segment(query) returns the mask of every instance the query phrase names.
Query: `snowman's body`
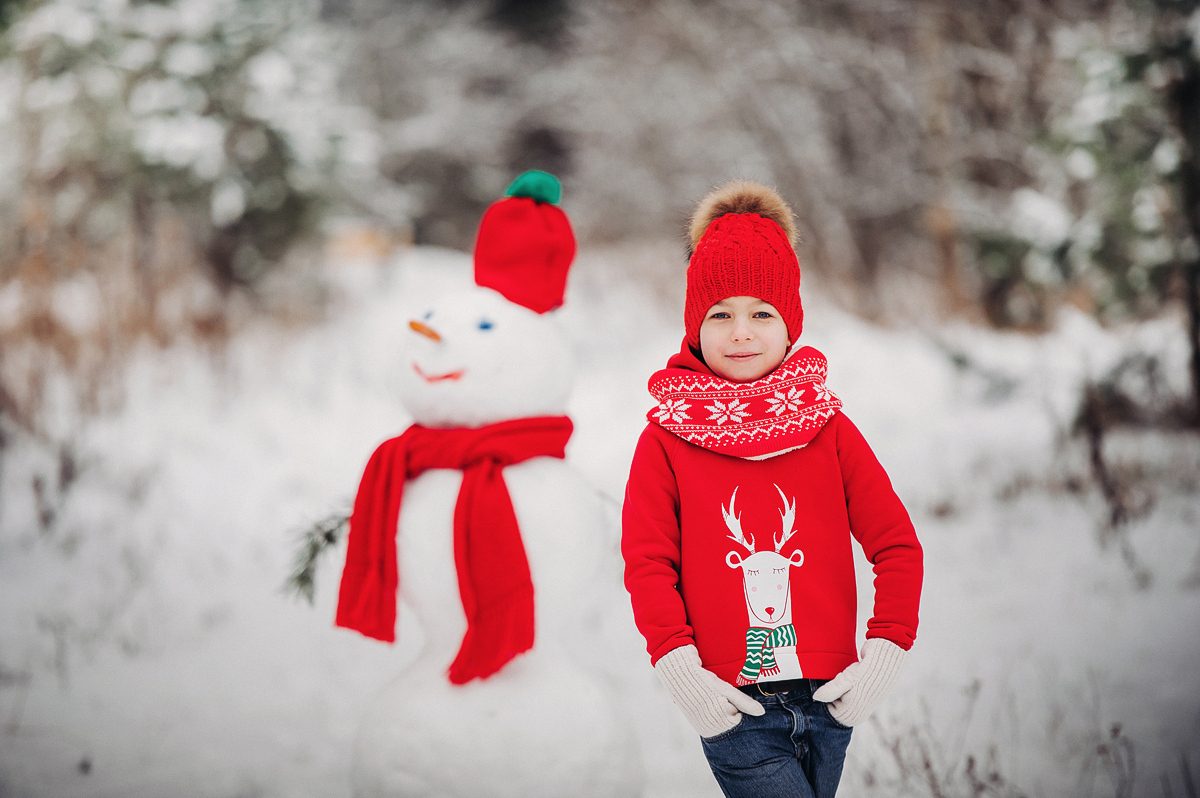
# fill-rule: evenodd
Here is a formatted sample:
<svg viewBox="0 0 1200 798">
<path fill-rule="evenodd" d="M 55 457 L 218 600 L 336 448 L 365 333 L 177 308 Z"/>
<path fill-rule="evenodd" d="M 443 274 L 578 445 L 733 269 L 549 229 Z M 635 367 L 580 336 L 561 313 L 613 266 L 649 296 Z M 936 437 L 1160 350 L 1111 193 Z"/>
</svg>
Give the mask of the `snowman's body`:
<svg viewBox="0 0 1200 798">
<path fill-rule="evenodd" d="M 558 458 L 537 457 L 503 469 L 531 572 L 535 601 L 535 645 L 489 678 L 454 686 L 446 675 L 467 630 L 455 568 L 453 518 L 463 474 L 457 470 L 429 470 L 405 484 L 398 534 L 400 599 L 414 612 L 425 636 L 421 654 L 372 704 L 358 734 L 353 771 L 355 794 L 361 798 L 435 796 L 540 798 L 640 795 L 640 764 L 634 738 L 614 700 L 579 653 L 593 607 L 589 598 L 606 548 L 612 541 L 598 493 L 570 466 Z M 564 404 L 570 385 L 569 353 L 552 322 L 505 302 L 494 292 L 482 289 L 449 301 L 424 316 L 429 330 L 438 330 L 438 342 L 414 335 L 409 353 L 414 359 L 404 387 L 405 402 L 419 423 L 447 427 L 460 417 L 471 427 L 511 418 L 551 414 Z M 493 335 L 513 334 L 516 350 L 493 346 Z M 515 351 L 523 361 L 503 368 L 503 351 Z M 522 381 L 531 389 L 523 401 L 511 382 Z M 485 371 L 492 385 L 470 379 Z"/>
</svg>

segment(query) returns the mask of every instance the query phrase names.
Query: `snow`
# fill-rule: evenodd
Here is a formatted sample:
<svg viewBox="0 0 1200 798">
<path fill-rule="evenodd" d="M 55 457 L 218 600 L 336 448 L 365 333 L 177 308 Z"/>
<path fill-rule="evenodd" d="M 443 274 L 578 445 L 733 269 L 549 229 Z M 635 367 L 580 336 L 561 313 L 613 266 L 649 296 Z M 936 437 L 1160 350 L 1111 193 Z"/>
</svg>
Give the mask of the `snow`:
<svg viewBox="0 0 1200 798">
<path fill-rule="evenodd" d="M 51 297 L 51 306 L 54 317 L 74 333 L 81 336 L 86 335 L 95 329 L 100 323 L 103 306 L 99 286 L 95 277 L 87 272 L 57 283 L 54 288 Z M 4 312 L 0 308 L 0 316 Z"/>
<path fill-rule="evenodd" d="M 213 58 L 208 50 L 194 42 L 183 41 L 176 44 L 166 51 L 163 60 L 164 67 L 169 73 L 176 74 L 186 77 L 196 77 L 206 74 L 212 70 L 214 66 Z"/>
<path fill-rule="evenodd" d="M 67 73 L 60 76 L 54 77 L 44 76 L 32 82 L 26 91 L 25 106 L 28 110 L 39 111 L 67 105 L 74 101 L 78 93 L 78 80 L 73 74 Z"/>
<path fill-rule="evenodd" d="M 1068 236 L 1073 221 L 1069 210 L 1058 202 L 1030 188 L 1021 188 L 1013 193 L 1011 207 L 1011 226 L 1016 234 L 1045 250 L 1050 250 L 1062 243 Z"/>
<path fill-rule="evenodd" d="M 146 79 L 136 84 L 131 91 L 129 99 L 129 111 L 136 116 L 141 116 L 176 111 L 190 105 L 195 105 L 191 98 L 192 93 L 178 80 L 170 78 L 164 80 Z"/>
<path fill-rule="evenodd" d="M 231 178 L 218 182 L 214 187 L 211 200 L 211 217 L 214 227 L 222 227 L 236 221 L 242 217 L 246 208 L 246 200 L 245 191 L 239 183 Z"/>
<path fill-rule="evenodd" d="M 152 116 L 142 121 L 135 131 L 135 145 L 143 157 L 150 163 L 159 163 L 180 168 L 190 167 L 200 180 L 213 180 L 220 174 L 225 162 L 224 143 L 225 131 L 220 122 L 210 117 L 185 112 L 169 116 Z"/>
<path fill-rule="evenodd" d="M 1098 171 L 1098 166 L 1094 156 L 1084 148 L 1078 147 L 1071 151 L 1064 162 L 1064 167 L 1073 178 L 1086 181 L 1094 178 Z"/>
<path fill-rule="evenodd" d="M 315 608 L 282 593 L 300 529 L 347 503 L 370 451 L 409 422 L 397 384 L 396 340 L 416 303 L 468 280 L 466 255 L 418 248 L 380 269 L 368 262 L 332 265 L 329 276 L 342 300 L 324 323 L 307 327 L 259 321 L 218 354 L 181 347 L 138 354 L 119 387 L 125 403 L 54 440 L 8 435 L 0 479 L 0 792 L 7 796 L 348 796 L 355 735 L 378 695 L 418 657 L 424 634 L 405 612 L 395 648 L 331 626 L 343 548 L 319 565 Z M 968 794 L 971 773 L 1031 796 L 1115 794 L 1124 740 L 1137 752 L 1133 795 L 1160 795 L 1166 777 L 1181 795 L 1180 754 L 1200 762 L 1200 539 L 1200 443 L 1192 434 L 1111 433 L 1105 445 L 1110 464 L 1154 502 L 1118 535 L 1103 533 L 1107 507 L 1088 476 L 1087 448 L 1069 435 L 1082 380 L 1102 377 L 1132 351 L 1158 352 L 1172 390 L 1186 388 L 1186 344 L 1180 317 L 1109 329 L 1068 310 L 1047 336 L 999 333 L 959 324 L 884 330 L 840 311 L 808 282 L 803 342 L 829 357 L 829 382 L 887 469 L 914 519 L 927 555 L 921 626 L 908 668 L 876 719 L 856 729 L 840 795 Z M 579 366 L 567 408 L 576 425 L 567 461 L 601 491 L 613 530 L 628 463 L 650 405 L 644 380 L 679 347 L 681 303 L 616 270 L 603 270 L 613 253 L 583 252 L 558 320 Z M 621 608 L 601 620 L 615 660 L 607 682 L 635 722 L 649 796 L 718 796 L 696 740 L 655 679 Z M 615 607 L 624 597 L 611 562 L 590 586 Z M 860 557 L 860 616 L 871 613 L 870 570 Z M 1138 588 L 1121 551 L 1129 551 L 1153 578 Z"/>
</svg>

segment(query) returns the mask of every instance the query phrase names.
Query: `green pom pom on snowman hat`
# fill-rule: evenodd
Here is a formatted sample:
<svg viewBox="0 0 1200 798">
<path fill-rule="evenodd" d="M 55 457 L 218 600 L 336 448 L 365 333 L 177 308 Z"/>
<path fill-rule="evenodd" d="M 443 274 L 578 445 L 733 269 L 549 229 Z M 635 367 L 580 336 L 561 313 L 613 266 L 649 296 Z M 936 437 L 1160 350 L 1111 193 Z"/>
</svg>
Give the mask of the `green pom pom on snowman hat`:
<svg viewBox="0 0 1200 798">
<path fill-rule="evenodd" d="M 542 203 L 557 204 L 561 197 L 561 186 L 559 181 L 554 175 L 538 170 L 531 170 L 523 173 L 514 180 L 505 192 L 504 197 L 526 197 Z"/>
</svg>

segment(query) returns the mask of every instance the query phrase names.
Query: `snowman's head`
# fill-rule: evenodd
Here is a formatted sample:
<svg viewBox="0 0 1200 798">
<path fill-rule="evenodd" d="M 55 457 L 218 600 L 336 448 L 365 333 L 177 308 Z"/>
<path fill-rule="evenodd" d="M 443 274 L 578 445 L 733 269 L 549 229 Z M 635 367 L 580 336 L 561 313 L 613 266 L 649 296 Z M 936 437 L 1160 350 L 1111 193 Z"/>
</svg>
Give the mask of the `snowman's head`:
<svg viewBox="0 0 1200 798">
<path fill-rule="evenodd" d="M 417 424 L 433 427 L 476 427 L 516 418 L 564 414 L 574 375 L 570 346 L 552 315 L 538 313 L 509 301 L 493 289 L 477 287 L 440 296 L 421 307 L 407 326 L 400 380 L 401 399 Z"/>
</svg>

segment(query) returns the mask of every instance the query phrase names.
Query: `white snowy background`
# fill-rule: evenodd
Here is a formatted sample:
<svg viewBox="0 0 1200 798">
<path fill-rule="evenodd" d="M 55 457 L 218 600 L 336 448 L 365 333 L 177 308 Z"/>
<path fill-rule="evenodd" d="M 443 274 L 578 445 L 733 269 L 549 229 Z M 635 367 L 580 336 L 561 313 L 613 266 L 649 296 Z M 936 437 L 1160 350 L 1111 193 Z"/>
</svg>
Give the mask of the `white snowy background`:
<svg viewBox="0 0 1200 798">
<path fill-rule="evenodd" d="M 422 294 L 462 278 L 470 259 L 448 250 L 416 247 L 383 262 L 329 263 L 326 273 L 339 299 L 322 324 L 253 323 L 219 355 L 181 345 L 136 356 L 123 381 L 121 409 L 91 420 L 75 439 L 70 490 L 37 503 L 31 481 L 53 486 L 65 466 L 51 448 L 25 436 L 9 439 L 0 487 L 0 790 L 3 796 L 347 796 L 355 725 L 375 695 L 414 655 L 421 632 L 403 621 L 394 648 L 332 626 L 343 546 L 321 561 L 314 608 L 282 591 L 303 527 L 346 504 L 373 447 L 408 424 L 393 387 L 401 335 Z M 1129 524 L 1122 540 L 1150 581 L 1140 587 L 1118 540 L 1104 542 L 1106 505 L 1090 478 L 1085 444 L 1069 435 L 1083 380 L 1103 373 L 1131 350 L 1159 352 L 1182 393 L 1187 349 L 1181 318 L 1104 329 L 1080 313 L 1065 310 L 1046 336 L 1001 333 L 964 325 L 878 328 L 838 309 L 806 274 L 804 341 L 829 356 L 830 383 L 885 465 L 915 521 L 927 558 L 920 629 L 909 668 L 876 719 L 856 730 L 843 781 L 843 795 L 1188 795 L 1183 768 L 1200 769 L 1200 441 L 1188 434 L 1110 433 L 1106 442 L 1110 462 L 1135 468 L 1151 499 L 1148 513 Z M 680 297 L 645 284 L 630 263 L 662 254 L 619 249 L 582 252 L 560 317 L 579 359 L 568 459 L 611 498 L 614 523 L 632 450 L 651 402 L 644 381 L 676 349 L 682 334 Z M 640 728 L 649 796 L 719 796 L 696 741 L 654 678 L 628 627 L 616 559 L 609 578 L 617 649 L 629 653 L 611 682 Z M 870 612 L 870 573 L 860 569 L 860 616 Z M 47 532 L 36 515 L 56 514 Z"/>
<path fill-rule="evenodd" d="M 1170 70 L 1127 76 L 1123 57 L 1147 51 L 1149 22 L 1116 3 L 1112 15 L 1048 16 L 1051 5 L 874 3 L 811 5 L 797 23 L 783 3 L 576 3 L 574 55 L 515 45 L 470 3 L 45 0 L 15 6 L 0 62 L 0 245 L 17 266 L 0 264 L 0 400 L 39 411 L 36 425 L 0 424 L 0 798 L 92 796 L 349 796 L 352 741 L 365 708 L 418 651 L 422 632 L 403 618 L 395 647 L 332 626 L 343 546 L 321 560 L 314 607 L 282 591 L 304 528 L 346 507 L 372 448 L 409 423 L 394 384 L 406 322 L 425 294 L 462 280 L 470 260 L 451 250 L 409 247 L 381 261 L 332 259 L 315 276 L 284 268 L 222 309 L 204 271 L 161 251 L 147 326 L 111 340 L 101 329 L 143 313 L 144 268 L 120 253 L 138 178 L 173 170 L 179 196 L 162 229 L 189 218 L 209 235 L 257 207 L 287 230 L 282 178 L 296 196 L 324 192 L 392 226 L 378 241 L 426 240 L 466 247 L 480 211 L 514 175 L 514 152 L 561 158 L 570 215 L 584 243 L 560 317 L 579 360 L 568 459 L 607 496 L 612 520 L 608 581 L 592 585 L 613 607 L 603 631 L 610 686 L 637 726 L 650 797 L 718 795 L 695 738 L 650 671 L 620 586 L 616 520 L 630 456 L 651 402 L 644 382 L 679 347 L 683 254 L 654 243 L 710 185 L 733 174 L 762 177 L 805 208 L 825 263 L 804 273 L 805 342 L 829 356 L 830 382 L 892 476 L 925 544 L 926 576 L 917 646 L 895 694 L 853 737 L 842 796 L 1194 798 L 1200 777 L 1200 441 L 1194 431 L 1109 429 L 1102 451 L 1134 517 L 1114 530 L 1076 421 L 1083 390 L 1132 356 L 1157 357 L 1166 386 L 1127 385 L 1136 398 L 1188 395 L 1186 322 L 1169 296 L 1150 311 L 1111 314 L 1105 328 L 1070 302 L 1113 299 L 1111 277 L 1091 261 L 1114 214 L 1103 189 L 1119 171 L 1100 128 L 1151 97 Z M 1012 333 L 935 317 L 938 259 L 923 223 L 879 238 L 879 279 L 866 291 L 851 223 L 945 204 L 961 215 L 961 234 L 998 231 L 1027 246 L 1020 285 L 1059 299 L 1046 334 Z M 1150 287 L 1149 268 L 1194 258 L 1196 242 L 1169 225 L 1159 184 L 1180 167 L 1182 140 L 1162 131 L 1133 201 L 1132 286 Z M 29 321 L 43 300 L 82 364 L 72 377 Z M 328 314 L 246 313 L 246 296 L 303 304 L 332 291 Z M 112 380 L 91 414 L 75 412 L 94 358 Z M 231 338 L 184 334 L 211 309 L 230 320 Z M 289 143 L 291 158 L 256 172 L 266 132 Z M 1019 183 L 961 177 L 966 162 L 1012 168 Z M 53 281 L 36 271 L 42 239 L 60 242 Z M 257 256 L 228 264 L 237 279 L 256 281 L 268 263 Z M 1009 322 L 1033 319 L 1031 292 L 1013 292 Z M 17 394 L 27 375 L 49 374 L 44 401 Z M 936 31 L 940 13 L 968 31 L 907 39 L 908 28 Z M 845 311 L 860 288 L 884 327 Z M 870 614 L 870 570 L 860 561 L 860 616 Z M 833 25 L 841 7 L 857 7 L 862 31 Z M 1069 241 L 1069 276 L 1051 266 Z M 1098 188 L 1081 209 L 1073 205 L 1084 183 Z"/>
</svg>

